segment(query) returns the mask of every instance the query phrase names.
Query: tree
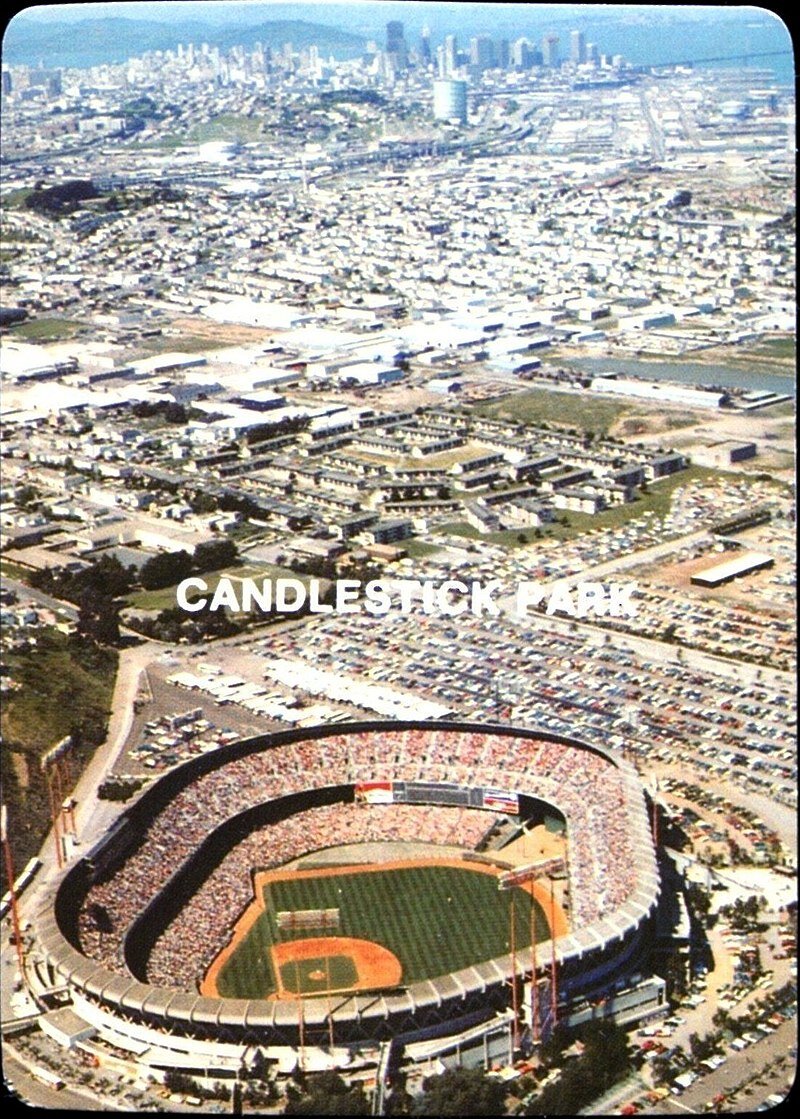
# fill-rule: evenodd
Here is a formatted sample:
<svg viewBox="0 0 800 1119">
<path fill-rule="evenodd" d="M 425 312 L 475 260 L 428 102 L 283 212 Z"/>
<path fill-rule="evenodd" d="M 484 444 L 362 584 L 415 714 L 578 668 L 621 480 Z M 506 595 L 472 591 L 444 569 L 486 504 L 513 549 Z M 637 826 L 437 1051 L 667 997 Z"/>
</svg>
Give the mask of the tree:
<svg viewBox="0 0 800 1119">
<path fill-rule="evenodd" d="M 32 504 L 39 496 L 38 492 L 35 487 L 29 484 L 23 484 L 15 493 L 15 500 L 17 505 L 21 508 L 25 508 Z"/>
<path fill-rule="evenodd" d="M 185 406 L 177 402 L 169 402 L 164 409 L 164 418 L 169 424 L 183 425 L 187 422 L 188 414 Z"/>
<path fill-rule="evenodd" d="M 423 1082 L 423 1092 L 414 1102 L 413 1115 L 450 1116 L 499 1116 L 505 1113 L 506 1086 L 500 1081 L 485 1074 L 482 1069 L 455 1068 L 447 1070 L 442 1075 L 426 1078 Z"/>
<path fill-rule="evenodd" d="M 711 905 L 711 899 L 708 892 L 696 883 L 690 883 L 687 888 L 686 895 L 690 908 L 701 920 L 705 920 L 708 916 Z"/>
<path fill-rule="evenodd" d="M 39 181 L 26 197 L 24 205 L 28 208 L 49 216 L 53 216 L 74 211 L 81 202 L 98 197 L 98 191 L 90 180 L 69 180 L 47 188 Z"/>
<path fill-rule="evenodd" d="M 539 1055 L 540 1059 L 544 1065 L 551 1066 L 557 1063 L 570 1041 L 568 1031 L 558 1024 L 540 1046 Z"/>
<path fill-rule="evenodd" d="M 585 1048 L 581 1056 L 567 1064 L 557 1082 L 547 1085 L 529 1105 L 525 1114 L 536 1115 L 576 1115 L 629 1071 L 632 1064 L 625 1030 L 609 1021 L 589 1022 L 580 1032 Z"/>
<path fill-rule="evenodd" d="M 193 1094 L 197 1086 L 193 1078 L 187 1074 L 175 1069 L 168 1069 L 164 1075 L 164 1084 L 166 1088 L 175 1093 L 184 1093 Z"/>
<path fill-rule="evenodd" d="M 93 563 L 89 580 L 90 584 L 107 595 L 115 598 L 127 594 L 133 582 L 135 569 L 125 567 L 114 555 L 103 555 Z"/>
<path fill-rule="evenodd" d="M 190 496 L 188 500 L 193 512 L 197 514 L 207 514 L 215 512 L 217 508 L 217 500 L 215 496 L 205 491 L 197 491 Z"/>
<path fill-rule="evenodd" d="M 369 1115 L 371 1111 L 370 1105 L 360 1085 L 349 1087 L 341 1076 L 334 1072 L 325 1072 L 307 1078 L 302 1089 L 290 1087 L 287 1093 L 288 1101 L 283 1114 L 296 1115 L 331 1115 L 348 1116 Z"/>
<path fill-rule="evenodd" d="M 663 1054 L 658 1054 L 653 1059 L 650 1065 L 651 1072 L 655 1085 L 663 1084 L 672 1079 L 675 1070 L 670 1058 Z"/>
<path fill-rule="evenodd" d="M 691 1055 L 694 1062 L 698 1062 L 706 1059 L 712 1055 L 717 1047 L 719 1040 L 719 1034 L 711 1033 L 706 1034 L 701 1038 L 696 1032 L 689 1035 L 689 1043 Z"/>
<path fill-rule="evenodd" d="M 235 543 L 227 538 L 217 541 L 209 541 L 198 544 L 194 553 L 194 567 L 201 572 L 213 570 L 225 567 L 235 563 L 238 555 Z"/>
<path fill-rule="evenodd" d="M 188 575 L 192 568 L 192 558 L 187 552 L 183 551 L 158 553 L 146 562 L 140 570 L 140 580 L 144 589 L 157 589 L 177 583 Z"/>
<path fill-rule="evenodd" d="M 623 1072 L 630 1066 L 630 1056 L 627 1035 L 623 1029 L 610 1021 L 589 1022 L 582 1032 L 582 1036 L 585 1046 L 583 1061 L 587 1067 L 583 1074 L 591 1078 L 592 1071 L 596 1073 L 604 1090 Z"/>
<path fill-rule="evenodd" d="M 71 602 L 80 603 L 86 591 L 99 596 L 114 598 L 127 593 L 134 581 L 134 572 L 132 568 L 126 568 L 113 556 L 104 555 L 82 570 L 72 573 L 64 569 L 44 569 L 32 572 L 28 580 L 31 586 Z"/>
<path fill-rule="evenodd" d="M 87 588 L 80 598 L 77 625 L 78 633 L 100 644 L 115 645 L 120 639 L 119 618 L 119 608 L 111 596 L 97 593 L 95 590 Z"/>
</svg>

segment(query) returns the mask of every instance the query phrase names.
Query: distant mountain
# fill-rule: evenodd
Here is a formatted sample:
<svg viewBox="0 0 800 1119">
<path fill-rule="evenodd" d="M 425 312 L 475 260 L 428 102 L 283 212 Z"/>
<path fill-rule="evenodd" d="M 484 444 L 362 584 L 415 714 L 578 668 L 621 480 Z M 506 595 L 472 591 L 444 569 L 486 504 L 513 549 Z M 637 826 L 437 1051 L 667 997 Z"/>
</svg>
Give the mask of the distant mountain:
<svg viewBox="0 0 800 1119">
<path fill-rule="evenodd" d="M 358 56 L 363 51 L 366 41 L 363 37 L 329 26 L 297 20 L 268 22 L 253 26 L 230 27 L 189 20 L 171 23 L 110 17 L 75 21 L 26 21 L 23 14 L 8 25 L 3 42 L 2 57 L 5 65 L 25 64 L 35 66 L 84 68 L 105 63 L 119 63 L 148 51 L 175 49 L 180 44 L 204 42 L 225 49 L 235 45 L 250 47 L 257 41 L 278 49 L 288 42 L 295 50 L 317 44 L 323 57 L 331 54 L 340 59 Z"/>
<path fill-rule="evenodd" d="M 363 53 L 367 40 L 361 36 L 329 26 L 297 20 L 267 22 L 251 27 L 227 28 L 214 28 L 214 38 L 208 41 L 225 48 L 240 44 L 249 47 L 258 42 L 278 49 L 289 42 L 295 50 L 317 45 L 323 57 L 331 54 L 340 59 L 354 57 Z"/>
</svg>

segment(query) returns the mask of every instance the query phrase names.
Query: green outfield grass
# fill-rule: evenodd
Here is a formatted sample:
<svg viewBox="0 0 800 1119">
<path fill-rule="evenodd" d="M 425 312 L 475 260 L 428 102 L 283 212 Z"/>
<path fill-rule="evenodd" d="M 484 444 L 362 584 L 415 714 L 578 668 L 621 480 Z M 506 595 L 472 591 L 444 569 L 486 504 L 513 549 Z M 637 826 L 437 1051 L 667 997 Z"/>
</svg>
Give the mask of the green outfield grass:
<svg viewBox="0 0 800 1119">
<path fill-rule="evenodd" d="M 390 950 L 402 964 L 402 983 L 411 983 L 450 972 L 510 952 L 510 897 L 514 896 L 516 947 L 530 946 L 531 906 L 535 908 L 537 939 L 543 940 L 550 934 L 542 909 L 521 889 L 499 892 L 496 877 L 468 869 L 442 866 L 414 866 L 383 871 L 286 880 L 268 884 L 265 891 L 266 912 L 260 916 L 218 974 L 217 985 L 221 997 L 262 998 L 276 990 L 276 980 L 270 959 L 270 947 L 278 941 L 321 935 L 319 930 L 278 931 L 274 914 L 281 910 L 339 908 L 340 926 L 332 935 L 370 940 Z"/>
</svg>

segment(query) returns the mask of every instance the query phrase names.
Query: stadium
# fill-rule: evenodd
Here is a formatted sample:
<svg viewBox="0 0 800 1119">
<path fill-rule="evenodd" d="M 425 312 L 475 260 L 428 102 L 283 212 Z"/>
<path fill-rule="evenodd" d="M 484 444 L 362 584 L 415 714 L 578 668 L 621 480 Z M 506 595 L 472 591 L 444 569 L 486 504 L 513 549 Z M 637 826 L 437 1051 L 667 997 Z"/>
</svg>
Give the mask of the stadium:
<svg viewBox="0 0 800 1119">
<path fill-rule="evenodd" d="M 512 1053 L 523 1035 L 536 1041 L 559 1021 L 575 1022 L 606 1012 L 646 974 L 660 885 L 645 793 L 635 771 L 618 753 L 566 737 L 506 725 L 371 721 L 262 735 L 196 757 L 171 770 L 141 793 L 97 844 L 61 873 L 49 903 L 40 906 L 34 920 L 42 985 L 68 990 L 73 1033 L 83 1025 L 156 1073 L 175 1066 L 213 1077 L 235 1076 L 256 1047 L 285 1071 L 316 1056 L 317 1067 L 355 1067 L 394 1046 L 411 1059 L 446 1053 L 490 1052 L 488 1038 Z M 634 1017 L 663 1009 L 663 984 L 630 1003 Z"/>
</svg>

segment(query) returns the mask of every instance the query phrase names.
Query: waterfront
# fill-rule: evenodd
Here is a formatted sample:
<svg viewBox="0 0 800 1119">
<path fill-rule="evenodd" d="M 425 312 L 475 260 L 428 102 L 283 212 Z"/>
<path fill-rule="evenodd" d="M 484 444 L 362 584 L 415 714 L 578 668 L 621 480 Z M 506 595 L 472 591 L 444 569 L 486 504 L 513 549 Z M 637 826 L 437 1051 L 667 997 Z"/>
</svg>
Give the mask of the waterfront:
<svg viewBox="0 0 800 1119">
<path fill-rule="evenodd" d="M 649 380 L 664 380 L 687 384 L 742 389 L 748 391 L 763 391 L 795 395 L 795 371 L 788 368 L 785 374 L 776 372 L 768 373 L 744 366 L 726 365 L 693 361 L 665 361 L 618 357 L 608 358 L 580 357 L 569 361 L 570 366 L 584 372 L 598 374 L 616 372 Z"/>
</svg>

